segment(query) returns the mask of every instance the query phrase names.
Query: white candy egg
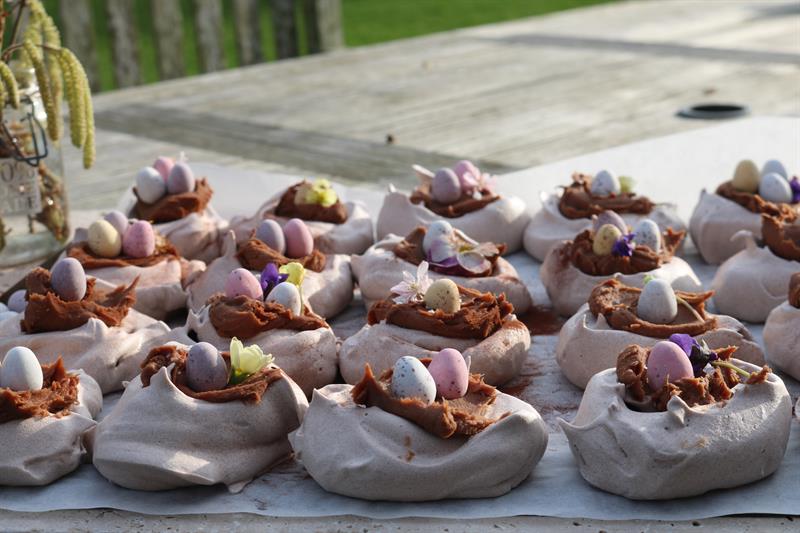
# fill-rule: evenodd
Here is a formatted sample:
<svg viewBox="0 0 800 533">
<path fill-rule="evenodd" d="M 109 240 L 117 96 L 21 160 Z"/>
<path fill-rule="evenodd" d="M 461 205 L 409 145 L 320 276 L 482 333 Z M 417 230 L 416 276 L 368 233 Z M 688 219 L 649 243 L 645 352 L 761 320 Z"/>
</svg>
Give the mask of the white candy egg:
<svg viewBox="0 0 800 533">
<path fill-rule="evenodd" d="M 788 180 L 789 176 L 784 166 L 780 161 L 773 159 L 765 162 L 762 168 L 761 173 L 762 176 L 766 176 L 767 174 L 774 173 L 778 174 L 784 178 Z"/>
<path fill-rule="evenodd" d="M 678 314 L 677 301 L 674 291 L 668 281 L 661 279 L 652 279 L 645 285 L 640 294 L 637 306 L 637 314 L 642 319 L 655 324 L 666 324 L 671 323 Z"/>
<path fill-rule="evenodd" d="M 33 352 L 27 347 L 18 346 L 9 350 L 5 355 L 2 366 L 0 369 L 0 388 L 9 388 L 15 391 L 32 391 L 41 389 L 43 385 L 43 375 L 40 363 Z"/>
<path fill-rule="evenodd" d="M 590 189 L 591 193 L 596 196 L 607 196 L 613 194 L 620 194 L 621 190 L 621 186 L 618 177 L 607 170 L 600 170 L 593 178 L 591 182 Z"/>
<path fill-rule="evenodd" d="M 791 203 L 793 196 L 791 187 L 788 181 L 779 174 L 775 173 L 765 174 L 761 180 L 758 191 L 759 195 L 766 201 L 778 203 Z"/>
<path fill-rule="evenodd" d="M 302 303 L 298 288 L 293 283 L 283 282 L 275 286 L 270 292 L 265 301 L 273 301 L 282 305 L 288 309 L 291 310 L 294 315 L 301 315 Z"/>
<path fill-rule="evenodd" d="M 136 188 L 139 198 L 145 203 L 151 204 L 156 202 L 166 194 L 167 190 L 165 181 L 159 172 L 154 167 L 144 167 L 136 174 Z"/>
<path fill-rule="evenodd" d="M 392 395 L 398 398 L 415 398 L 421 400 L 427 405 L 432 404 L 436 397 L 436 384 L 432 376 L 426 367 L 422 364 L 420 360 L 411 356 L 403 356 L 394 363 L 391 385 L 391 391 Z"/>
<path fill-rule="evenodd" d="M 661 233 L 657 224 L 652 219 L 642 219 L 635 227 L 633 231 L 635 234 L 634 241 L 637 245 L 641 245 L 649 247 L 655 252 L 659 252 L 661 248 Z"/>
<path fill-rule="evenodd" d="M 430 250 L 430 248 L 435 239 L 441 236 L 448 236 L 452 234 L 453 228 L 449 222 L 442 220 L 437 220 L 428 225 L 425 236 L 423 240 L 423 251 L 427 254 Z"/>
</svg>

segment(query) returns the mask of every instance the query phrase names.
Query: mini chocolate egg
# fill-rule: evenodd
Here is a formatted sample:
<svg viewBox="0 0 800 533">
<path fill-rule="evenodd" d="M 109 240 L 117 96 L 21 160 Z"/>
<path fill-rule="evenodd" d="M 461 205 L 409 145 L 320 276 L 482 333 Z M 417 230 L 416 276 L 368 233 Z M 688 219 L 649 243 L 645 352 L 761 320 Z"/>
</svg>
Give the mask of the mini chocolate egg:
<svg viewBox="0 0 800 533">
<path fill-rule="evenodd" d="M 600 170 L 593 178 L 590 185 L 590 192 L 596 196 L 604 196 L 620 194 L 621 190 L 621 186 L 617 176 L 606 170 Z"/>
<path fill-rule="evenodd" d="M 167 192 L 170 194 L 180 194 L 194 191 L 196 183 L 193 172 L 187 163 L 183 162 L 179 162 L 174 164 L 170 171 L 166 182 Z"/>
<path fill-rule="evenodd" d="M 453 228 L 449 222 L 442 220 L 438 220 L 428 224 L 422 246 L 425 253 L 429 253 L 431 247 L 434 241 L 439 237 L 452 235 L 453 231 Z"/>
<path fill-rule="evenodd" d="M 65 301 L 81 301 L 86 294 L 87 284 L 86 276 L 83 267 L 79 261 L 71 257 L 66 257 L 56 262 L 52 268 L 50 281 L 53 289 L 60 298 Z"/>
<path fill-rule="evenodd" d="M 26 292 L 23 288 L 12 293 L 9 298 L 7 304 L 9 310 L 13 312 L 19 313 L 23 313 L 27 306 L 27 301 L 25 298 Z"/>
<path fill-rule="evenodd" d="M 448 168 L 442 168 L 437 170 L 433 178 L 431 191 L 434 199 L 438 202 L 445 204 L 449 204 L 459 199 L 462 193 L 461 183 L 454 171 Z"/>
<path fill-rule="evenodd" d="M 742 192 L 755 193 L 759 190 L 759 184 L 761 180 L 761 176 L 755 163 L 750 160 L 742 160 L 737 165 L 732 180 L 732 184 L 734 188 Z"/>
<path fill-rule="evenodd" d="M 470 160 L 462 160 L 457 162 L 453 169 L 454 172 L 459 179 L 462 191 L 476 186 L 476 179 L 480 177 L 480 171 Z"/>
<path fill-rule="evenodd" d="M 4 313 L 9 312 L 9 310 L 5 303 L 0 302 L 0 313 Z"/>
<path fill-rule="evenodd" d="M 197 392 L 203 392 L 222 389 L 228 384 L 229 371 L 223 358 L 219 352 L 212 344 L 205 342 L 200 342 L 190 347 L 186 360 L 185 368 L 188 385 L 193 390 Z"/>
<path fill-rule="evenodd" d="M 284 235 L 284 231 L 276 221 L 271 219 L 264 219 L 258 226 L 255 235 L 257 239 L 264 243 L 272 249 L 283 255 L 286 251 L 286 240 Z"/>
<path fill-rule="evenodd" d="M 273 301 L 282 305 L 291 311 L 295 315 L 300 315 L 302 308 L 302 302 L 298 288 L 293 283 L 283 282 L 275 286 L 270 292 L 266 298 L 266 301 Z"/>
<path fill-rule="evenodd" d="M 465 359 L 459 351 L 451 348 L 446 348 L 434 355 L 428 369 L 435 382 L 437 391 L 439 395 L 446 399 L 455 399 L 463 397 L 467 393 L 469 378 L 469 371 Z"/>
<path fill-rule="evenodd" d="M 5 355 L 0 371 L 0 388 L 8 388 L 14 391 L 31 391 L 40 390 L 43 385 L 43 375 L 40 363 L 33 351 L 26 347 L 18 346 L 9 350 Z"/>
<path fill-rule="evenodd" d="M 674 320 L 678 313 L 677 300 L 673 289 L 668 281 L 661 279 L 651 279 L 643 288 L 638 299 L 637 308 L 637 315 L 642 319 L 655 324 L 669 324 Z"/>
<path fill-rule="evenodd" d="M 153 254 L 155 250 L 155 234 L 151 224 L 148 222 L 139 220 L 132 223 L 128 228 L 122 238 L 122 249 L 125 255 L 135 258 L 142 258 L 147 257 Z"/>
<path fill-rule="evenodd" d="M 225 293 L 227 297 L 232 298 L 242 295 L 255 299 L 261 299 L 263 296 L 263 291 L 257 278 L 249 271 L 243 268 L 237 268 L 228 275 L 225 285 Z"/>
<path fill-rule="evenodd" d="M 313 251 L 313 247 L 314 243 L 312 234 L 305 223 L 301 219 L 293 218 L 286 223 L 283 228 L 283 232 L 285 239 L 286 256 L 290 258 L 300 258 L 310 255 Z"/>
<path fill-rule="evenodd" d="M 661 233 L 660 229 L 656 223 L 650 219 L 642 219 L 635 227 L 633 231 L 635 235 L 634 242 L 638 245 L 647 246 L 656 253 L 660 252 L 661 246 Z"/>
<path fill-rule="evenodd" d="M 118 232 L 122 237 L 130 224 L 128 217 L 124 215 L 121 211 L 116 210 L 112 210 L 107 213 L 103 216 L 103 219 L 111 224 Z"/>
<path fill-rule="evenodd" d="M 433 282 L 427 290 L 424 297 L 425 304 L 430 309 L 440 310 L 446 313 L 455 313 L 461 309 L 461 301 L 459 291 L 457 286 L 451 279 L 443 278 Z"/>
<path fill-rule="evenodd" d="M 775 173 L 779 175 L 788 180 L 789 176 L 784 166 L 780 161 L 773 159 L 766 161 L 762 168 L 761 173 L 761 177 L 771 173 Z"/>
<path fill-rule="evenodd" d="M 409 356 L 403 356 L 395 362 L 393 369 L 391 385 L 391 392 L 394 397 L 399 398 L 415 398 L 421 400 L 425 405 L 429 405 L 435 401 L 437 388 L 433 378 L 427 368 L 423 365 L 419 359 Z"/>
<path fill-rule="evenodd" d="M 594 253 L 599 256 L 607 256 L 611 254 L 615 243 L 622 235 L 622 232 L 616 226 L 609 224 L 605 224 L 599 228 L 595 234 L 592 248 Z"/>
<path fill-rule="evenodd" d="M 163 156 L 159 156 L 155 161 L 152 166 L 159 172 L 165 182 L 166 182 L 173 167 L 175 163 L 173 159 L 168 157 Z"/>
<path fill-rule="evenodd" d="M 623 218 L 613 210 L 606 210 L 592 217 L 593 225 L 593 231 L 597 232 L 600 227 L 607 224 L 617 227 L 623 234 L 628 233 L 628 227 Z"/>
<path fill-rule="evenodd" d="M 164 196 L 167 191 L 167 187 L 160 173 L 154 167 L 144 167 L 136 174 L 136 191 L 140 200 L 145 203 L 150 204 L 154 203 Z"/>
<path fill-rule="evenodd" d="M 791 187 L 788 181 L 780 175 L 776 173 L 771 173 L 764 176 L 761 180 L 758 190 L 758 194 L 766 201 L 778 203 L 791 203 L 793 196 Z"/>
<path fill-rule="evenodd" d="M 87 240 L 89 247 L 93 253 L 100 257 L 109 258 L 117 257 L 120 253 L 122 249 L 122 234 L 107 220 L 102 219 L 94 222 L 88 227 L 88 236 Z"/>
<path fill-rule="evenodd" d="M 680 346 L 670 341 L 660 341 L 653 346 L 650 352 L 646 365 L 647 366 L 646 373 L 649 385 L 652 390 L 657 391 L 661 389 L 667 381 L 673 383 L 684 378 L 690 378 L 694 376 L 693 369 L 689 358 Z"/>
</svg>

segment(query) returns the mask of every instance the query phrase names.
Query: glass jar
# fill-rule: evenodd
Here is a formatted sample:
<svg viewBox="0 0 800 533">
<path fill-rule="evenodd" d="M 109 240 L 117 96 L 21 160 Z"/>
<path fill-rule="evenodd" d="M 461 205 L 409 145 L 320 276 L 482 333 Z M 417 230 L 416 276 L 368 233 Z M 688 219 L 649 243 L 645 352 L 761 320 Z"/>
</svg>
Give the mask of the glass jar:
<svg viewBox="0 0 800 533">
<path fill-rule="evenodd" d="M 2 123 L 0 127 L 0 267 L 7 267 L 38 260 L 58 251 L 70 236 L 67 199 L 63 177 L 63 163 L 61 145 L 50 140 L 46 133 L 48 117 L 43 104 L 33 69 L 11 64 L 19 86 L 20 98 L 19 110 L 8 106 L 2 109 Z"/>
</svg>

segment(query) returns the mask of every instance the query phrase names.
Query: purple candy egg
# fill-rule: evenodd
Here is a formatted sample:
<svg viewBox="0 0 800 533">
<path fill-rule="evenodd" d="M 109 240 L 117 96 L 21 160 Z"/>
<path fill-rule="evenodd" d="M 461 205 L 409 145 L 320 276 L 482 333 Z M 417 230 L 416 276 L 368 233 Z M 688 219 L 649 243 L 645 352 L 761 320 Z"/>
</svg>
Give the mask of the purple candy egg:
<svg viewBox="0 0 800 533">
<path fill-rule="evenodd" d="M 173 159 L 165 156 L 159 156 L 151 166 L 157 170 L 164 180 L 166 182 L 173 167 L 175 163 Z"/>
<path fill-rule="evenodd" d="M 147 257 L 153 254 L 155 250 L 155 234 L 151 224 L 145 221 L 134 221 L 128 228 L 123 236 L 122 246 L 124 254 L 130 257 L 137 258 L 142 258 Z"/>
<path fill-rule="evenodd" d="M 283 228 L 286 246 L 286 256 L 290 258 L 299 258 L 304 257 L 312 253 L 314 244 L 313 237 L 306 224 L 301 220 L 297 218 L 293 218 L 288 221 Z"/>
<path fill-rule="evenodd" d="M 66 301 L 78 301 L 82 300 L 86 293 L 87 283 L 85 272 L 80 262 L 71 256 L 60 260 L 55 264 L 51 270 L 51 277 L 50 281 L 53 289 L 60 298 Z"/>
<path fill-rule="evenodd" d="M 456 201 L 461 197 L 462 191 L 461 183 L 454 171 L 448 168 L 441 168 L 435 174 L 432 183 L 432 194 L 435 200 L 440 203 L 449 204 Z"/>
<path fill-rule="evenodd" d="M 223 389 L 228 383 L 229 371 L 223 358 L 214 346 L 206 342 L 201 342 L 192 346 L 189 350 L 186 362 L 186 374 L 189 387 L 196 392 L 203 392 Z"/>
<path fill-rule="evenodd" d="M 677 344 L 669 341 L 660 341 L 653 346 L 647 361 L 647 377 L 650 388 L 655 391 L 661 389 L 667 380 L 672 383 L 684 378 L 690 378 L 694 376 L 693 368 L 688 357 L 681 347 Z"/>
<path fill-rule="evenodd" d="M 276 221 L 271 219 L 264 219 L 259 225 L 256 230 L 256 238 L 261 241 L 274 250 L 282 254 L 284 254 L 286 250 L 286 240 L 284 235 L 284 231 Z"/>
<path fill-rule="evenodd" d="M 230 272 L 225 284 L 225 293 L 227 297 L 232 298 L 242 295 L 255 299 L 261 299 L 263 296 L 263 291 L 257 278 L 249 271 L 243 268 L 238 268 Z"/>
<path fill-rule="evenodd" d="M 463 397 L 467 392 L 469 376 L 469 371 L 465 359 L 459 351 L 451 348 L 446 348 L 436 354 L 429 365 L 428 369 L 436 384 L 438 394 L 444 398 L 449 399 L 455 399 Z"/>
<path fill-rule="evenodd" d="M 7 304 L 8 310 L 19 313 L 23 313 L 27 306 L 27 300 L 25 299 L 26 291 L 22 289 L 20 289 L 11 294 L 8 300 Z"/>
<path fill-rule="evenodd" d="M 167 190 L 169 194 L 179 194 L 194 191 L 195 187 L 195 177 L 189 165 L 184 162 L 177 162 L 172 168 L 167 179 Z"/>
<path fill-rule="evenodd" d="M 121 211 L 116 210 L 112 210 L 105 214 L 103 218 L 108 222 L 118 231 L 121 236 L 124 235 L 129 225 L 128 217 L 124 215 Z"/>
<path fill-rule="evenodd" d="M 609 224 L 618 228 L 623 235 L 629 233 L 628 227 L 623 218 L 613 210 L 606 210 L 592 217 L 593 225 L 593 231 L 597 232 L 603 225 Z"/>
</svg>

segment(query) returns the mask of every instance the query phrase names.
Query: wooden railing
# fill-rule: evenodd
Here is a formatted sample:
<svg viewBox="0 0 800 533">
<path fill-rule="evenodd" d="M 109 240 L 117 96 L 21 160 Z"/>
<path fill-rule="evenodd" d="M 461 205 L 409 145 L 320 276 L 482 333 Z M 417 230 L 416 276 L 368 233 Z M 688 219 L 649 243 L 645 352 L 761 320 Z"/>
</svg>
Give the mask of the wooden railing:
<svg viewBox="0 0 800 533">
<path fill-rule="evenodd" d="M 225 67 L 223 43 L 223 1 L 230 3 L 235 30 L 236 48 L 239 66 L 254 64 L 266 60 L 262 44 L 261 10 L 269 10 L 273 33 L 276 59 L 290 58 L 299 55 L 301 48 L 310 53 L 329 51 L 342 46 L 341 0 L 192 0 L 193 24 L 200 70 L 204 72 L 219 70 Z M 92 18 L 91 0 L 59 0 L 60 24 L 65 44 L 76 53 L 86 69 L 94 90 L 99 88 L 98 62 L 93 24 L 106 24 L 109 33 L 113 59 L 114 80 L 117 87 L 126 87 L 141 84 L 143 79 L 139 56 L 134 0 L 104 0 L 105 18 L 99 21 Z M 147 0 L 150 8 L 159 79 L 169 79 L 185 76 L 183 21 L 184 16 L 180 0 Z M 298 28 L 301 21 L 304 25 L 305 42 L 300 44 Z"/>
</svg>

